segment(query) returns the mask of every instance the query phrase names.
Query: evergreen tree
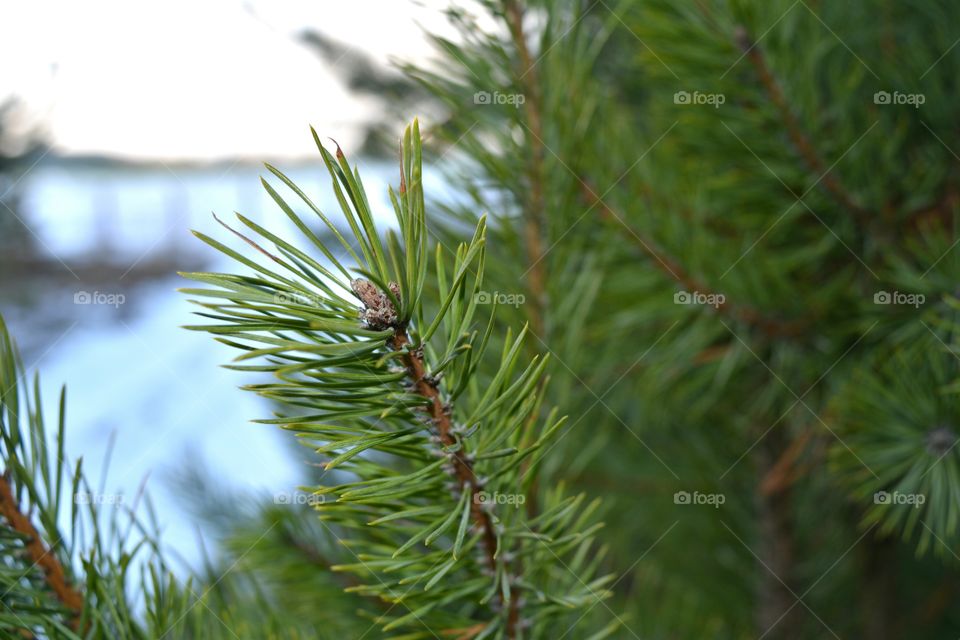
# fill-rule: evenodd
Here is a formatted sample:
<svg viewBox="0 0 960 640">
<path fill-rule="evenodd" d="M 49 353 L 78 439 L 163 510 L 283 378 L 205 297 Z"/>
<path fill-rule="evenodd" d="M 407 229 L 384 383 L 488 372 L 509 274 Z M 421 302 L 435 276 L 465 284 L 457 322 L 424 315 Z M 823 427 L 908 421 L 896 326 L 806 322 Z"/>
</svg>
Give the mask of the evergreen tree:
<svg viewBox="0 0 960 640">
<path fill-rule="evenodd" d="M 226 550 L 195 583 L 178 584 L 157 554 L 150 527 L 136 519 L 110 526 L 94 506 L 85 517 L 58 497 L 83 476 L 62 466 L 61 444 L 47 446 L 39 412 L 19 409 L 14 349 L 4 337 L 2 390 L 4 450 L 2 626 L 46 637 L 287 637 L 512 638 L 956 638 L 960 502 L 956 229 L 960 135 L 956 130 L 957 9 L 946 0 L 864 4 L 776 0 L 482 1 L 483 17 L 455 7 L 447 11 L 461 38 L 436 38 L 439 66 L 404 69 L 446 108 L 446 118 L 427 133 L 467 200 L 448 205 L 423 201 L 417 125 L 404 136 L 394 232 L 380 233 L 355 167 L 318 143 L 347 227 L 325 214 L 277 168 L 266 191 L 302 233 L 300 246 L 240 215 L 251 257 L 205 236 L 200 237 L 253 271 L 247 274 L 188 274 L 209 288 L 190 289 L 210 323 L 196 327 L 243 352 L 232 367 L 256 379 L 247 388 L 277 402 L 277 415 L 262 421 L 290 431 L 325 464 L 303 484 L 311 509 L 270 504 L 223 510 L 231 501 L 200 495 Z M 89 542 L 59 527 L 66 515 L 98 534 Z M 145 566 L 141 599 L 130 594 L 133 567 Z M 281 190 L 290 191 L 310 217 L 299 217 Z M 601 518 L 607 522 L 600 551 L 592 538 Z M 567 498 L 564 486 L 587 492 Z"/>
<path fill-rule="evenodd" d="M 448 107 L 448 118 L 431 132 L 467 159 L 459 180 L 474 201 L 450 213 L 469 222 L 482 210 L 514 213 L 491 231 L 487 288 L 526 293 L 528 302 L 515 311 L 555 356 L 551 366 L 572 421 L 545 470 L 606 498 L 616 610 L 626 610 L 635 637 L 798 638 L 828 637 L 939 638 L 956 636 L 960 621 L 948 605 L 957 582 L 958 522 L 956 296 L 957 135 L 956 131 L 957 9 L 949 2 L 843 3 L 732 1 L 517 2 L 482 2 L 486 16 L 450 9 L 460 40 L 435 39 L 442 63 L 408 70 Z"/>
</svg>

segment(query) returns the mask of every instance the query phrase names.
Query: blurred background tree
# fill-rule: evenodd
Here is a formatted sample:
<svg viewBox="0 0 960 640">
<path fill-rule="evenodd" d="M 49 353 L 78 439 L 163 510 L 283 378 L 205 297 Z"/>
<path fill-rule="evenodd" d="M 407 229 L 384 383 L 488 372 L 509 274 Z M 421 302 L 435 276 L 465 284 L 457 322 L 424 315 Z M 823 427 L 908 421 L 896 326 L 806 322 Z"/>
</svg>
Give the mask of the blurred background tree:
<svg viewBox="0 0 960 640">
<path fill-rule="evenodd" d="M 437 139 L 475 162 L 458 176 L 474 201 L 449 213 L 468 222 L 486 210 L 500 214 L 492 230 L 490 290 L 526 295 L 514 313 L 529 320 L 540 345 L 554 353 L 552 392 L 576 407 L 553 476 L 605 496 L 620 604 L 638 637 L 796 638 L 819 637 L 953 637 L 960 623 L 948 603 L 956 597 L 960 476 L 957 465 L 955 315 L 958 260 L 954 250 L 958 178 L 956 6 L 946 2 L 856 4 L 775 1 L 520 2 L 485 2 L 500 29 L 481 32 L 475 15 L 454 8 L 447 12 L 464 40 L 435 39 L 443 64 L 406 69 L 448 108 L 448 118 L 433 129 Z M 717 507 L 683 503 L 699 493 L 725 501 Z M 516 264 L 527 265 L 523 279 L 515 279 Z"/>
<path fill-rule="evenodd" d="M 23 257 L 37 244 L 25 224 L 19 220 L 22 194 L 20 180 L 24 173 L 44 155 L 47 148 L 39 132 L 33 130 L 25 132 L 18 130 L 16 119 L 18 104 L 15 99 L 8 99 L 0 104 L 0 265 L 10 266 L 16 257 Z"/>
<path fill-rule="evenodd" d="M 354 95 L 375 102 L 379 117 L 365 124 L 364 140 L 358 152 L 366 157 L 387 158 L 393 159 L 396 154 L 396 130 L 405 123 L 410 112 L 430 105 L 429 94 L 410 78 L 398 69 L 378 64 L 354 45 L 344 43 L 318 30 L 304 30 L 298 36 L 300 41 L 328 63 Z"/>
<path fill-rule="evenodd" d="M 554 355 L 548 398 L 569 407 L 572 418 L 543 469 L 541 483 L 570 483 L 606 499 L 607 567 L 617 575 L 614 604 L 586 613 L 581 629 L 593 628 L 617 611 L 626 622 L 624 637 L 809 638 L 819 637 L 942 638 L 960 630 L 956 612 L 960 477 L 958 473 L 955 329 L 957 259 L 953 252 L 957 186 L 954 74 L 960 61 L 951 24 L 957 10 L 947 3 L 884 4 L 879 10 L 799 2 L 699 2 L 678 7 L 668 2 L 484 2 L 485 16 L 454 7 L 446 12 L 460 39 L 434 37 L 439 64 L 403 67 L 446 114 L 430 131 L 437 154 L 456 160 L 449 178 L 469 196 L 462 205 L 434 205 L 447 219 L 439 239 L 448 245 L 484 213 L 492 212 L 485 287 L 503 302 L 499 321 L 531 323 L 531 351 L 548 350 Z"/>
<path fill-rule="evenodd" d="M 956 612 L 960 476 L 957 465 L 955 222 L 958 184 L 955 76 L 958 64 L 956 8 L 945 2 L 885 3 L 876 8 L 799 2 L 482 2 L 484 14 L 453 7 L 446 12 L 459 38 L 434 37 L 440 63 L 403 67 L 445 111 L 430 133 L 436 149 L 457 168 L 448 175 L 469 197 L 462 205 L 434 205 L 445 214 L 447 245 L 485 212 L 491 212 L 486 289 L 502 301 L 500 321 L 531 323 L 531 349 L 553 354 L 548 398 L 569 407 L 572 418 L 545 465 L 541 483 L 571 483 L 606 499 L 608 566 L 617 576 L 613 609 L 627 621 L 622 637 L 811 638 L 820 637 L 943 638 L 960 630 Z M 612 616 L 601 608 L 583 618 L 583 629 Z"/>
</svg>

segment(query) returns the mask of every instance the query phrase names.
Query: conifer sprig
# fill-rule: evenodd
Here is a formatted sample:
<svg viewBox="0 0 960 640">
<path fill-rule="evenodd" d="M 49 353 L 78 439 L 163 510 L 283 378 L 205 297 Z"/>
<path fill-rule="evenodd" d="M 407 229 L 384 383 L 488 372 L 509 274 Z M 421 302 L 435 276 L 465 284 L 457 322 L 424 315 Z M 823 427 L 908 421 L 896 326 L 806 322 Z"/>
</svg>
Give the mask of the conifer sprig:
<svg viewBox="0 0 960 640">
<path fill-rule="evenodd" d="M 49 432 L 41 401 L 38 376 L 30 386 L 14 343 L 0 316 L 0 520 L 0 638 L 49 638 L 59 640 L 143 640 L 155 638 L 215 638 L 236 637 L 205 611 L 191 581 L 179 582 L 161 557 L 153 526 L 137 516 L 139 499 L 127 503 L 120 494 L 102 494 L 102 487 L 94 490 L 85 478 L 82 462 L 70 463 L 65 458 L 65 389 L 60 395 L 54 433 Z M 260 612 L 251 618 L 258 624 L 272 623 L 270 607 L 263 602 Z M 225 606 L 217 615 L 228 617 Z"/>
<path fill-rule="evenodd" d="M 353 572 L 364 582 L 348 590 L 380 598 L 392 604 L 376 621 L 387 632 L 404 632 L 403 638 L 433 637 L 437 633 L 476 638 L 556 637 L 569 629 L 571 608 L 589 607 L 606 596 L 610 577 L 594 577 L 603 555 L 592 553 L 596 503 L 584 504 L 584 496 L 564 497 L 559 488 L 537 497 L 543 511 L 532 515 L 522 508 L 547 442 L 564 422 L 555 411 L 541 411 L 545 359 L 520 360 L 526 329 L 505 338 L 501 354 L 486 353 L 495 324 L 480 295 L 485 261 L 486 218 L 481 218 L 470 241 L 449 252 L 441 245 L 429 253 L 419 127 L 415 120 L 402 137 L 400 189 L 390 191 L 397 227 L 381 236 L 359 175 L 338 146 L 331 154 L 313 132 L 348 229 L 347 234 L 280 170 L 266 166 L 326 227 L 323 240 L 267 180 L 263 188 L 323 258 L 295 246 L 238 213 L 238 220 L 260 239 L 237 234 L 280 268 L 270 269 L 199 232 L 199 238 L 254 270 L 255 274 L 195 273 L 183 275 L 215 288 L 186 288 L 214 324 L 194 326 L 243 351 L 231 368 L 274 375 L 276 379 L 245 387 L 285 405 L 284 412 L 262 422 L 280 425 L 325 459 L 328 482 L 310 488 L 322 519 L 343 537 L 347 561 L 333 569 Z"/>
</svg>

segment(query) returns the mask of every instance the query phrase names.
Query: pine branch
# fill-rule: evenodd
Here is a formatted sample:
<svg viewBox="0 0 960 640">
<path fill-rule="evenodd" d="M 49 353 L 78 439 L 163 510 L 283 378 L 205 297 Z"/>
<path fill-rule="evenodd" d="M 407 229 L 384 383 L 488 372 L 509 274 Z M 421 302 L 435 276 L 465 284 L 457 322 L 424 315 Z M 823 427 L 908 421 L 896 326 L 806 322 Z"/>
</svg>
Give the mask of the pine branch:
<svg viewBox="0 0 960 640">
<path fill-rule="evenodd" d="M 391 344 L 395 351 L 403 353 L 402 358 L 405 368 L 417 392 L 429 401 L 428 410 L 432 422 L 442 445 L 453 450 L 451 463 L 459 485 L 459 492 L 470 491 L 471 515 L 481 532 L 486 560 L 491 573 L 497 572 L 497 537 L 494 524 L 489 513 L 483 509 L 480 495 L 484 484 L 474 473 L 473 464 L 461 447 L 457 448 L 457 442 L 452 433 L 451 413 L 453 409 L 443 403 L 436 381 L 428 376 L 421 353 L 405 349 L 410 343 L 405 327 L 397 327 Z M 512 598 L 505 601 L 503 594 L 499 595 L 501 606 L 508 610 L 506 632 L 507 638 L 514 638 L 520 614 L 519 601 L 519 589 Z"/>
<path fill-rule="evenodd" d="M 862 222 L 869 222 L 872 217 L 871 213 L 859 206 L 847 190 L 823 161 L 809 137 L 803 130 L 796 116 L 790 107 L 779 84 L 769 67 L 758 43 L 751 38 L 746 28 L 741 26 L 736 32 L 735 37 L 736 44 L 751 62 L 765 90 L 781 116 L 786 131 L 792 143 L 820 185 L 844 207 L 851 212 Z"/>
<path fill-rule="evenodd" d="M 71 625 L 75 630 L 79 629 L 80 619 L 84 604 L 83 595 L 69 582 L 63 567 L 51 549 L 46 548 L 43 539 L 28 517 L 21 512 L 7 475 L 0 475 L 0 513 L 10 526 L 27 540 L 25 544 L 27 552 L 34 566 L 39 566 L 43 572 L 46 582 L 57 598 L 72 613 Z"/>
<path fill-rule="evenodd" d="M 200 637 L 218 640 L 237 637 L 221 620 L 244 620 L 243 627 L 251 637 L 277 637 L 267 630 L 278 627 L 271 605 L 264 600 L 253 610 L 247 601 L 213 603 L 196 595 L 207 590 L 190 582 L 185 585 L 178 582 L 159 553 L 159 544 L 152 534 L 152 527 L 140 519 L 135 509 L 118 505 L 104 512 L 95 500 L 79 501 L 76 496 L 92 496 L 80 463 L 68 466 L 64 457 L 66 395 L 61 392 L 56 434 L 48 438 L 39 390 L 39 378 L 35 379 L 32 394 L 21 387 L 25 375 L 16 347 L 0 316 L 0 525 L 0 600 L 0 637 L 105 640 L 137 640 L 166 637 Z M 77 567 L 67 564 L 74 554 L 83 560 Z M 210 588 L 226 586 L 218 574 Z M 58 528 L 61 522 L 69 523 L 64 532 Z"/>
<path fill-rule="evenodd" d="M 626 232 L 622 236 L 651 258 L 654 266 L 687 290 L 700 292 L 709 295 L 716 293 L 688 273 L 681 264 L 670 256 L 649 238 L 645 238 L 635 229 L 629 226 L 624 218 L 603 201 L 588 184 L 581 181 L 581 189 L 586 203 L 591 207 L 598 207 L 601 218 L 613 224 L 619 229 Z M 732 303 L 724 297 L 717 306 L 717 310 L 736 320 L 741 321 L 756 327 L 770 338 L 803 336 L 809 325 L 810 319 L 786 321 L 768 317 L 759 311 L 747 305 Z"/>
<path fill-rule="evenodd" d="M 543 511 L 532 516 L 517 507 L 504 510 L 491 502 L 498 488 L 522 499 L 546 450 L 545 444 L 565 421 L 550 411 L 541 430 L 542 379 L 546 357 L 519 365 L 526 329 L 514 337 L 508 332 L 498 361 L 484 357 L 495 325 L 492 312 L 482 333 L 474 325 L 484 270 L 486 223 L 482 217 L 471 240 L 454 249 L 452 271 L 441 245 L 429 270 L 419 128 L 416 120 L 403 136 L 399 192 L 390 191 L 399 232 L 380 236 L 360 177 L 339 148 L 333 155 L 314 136 L 353 239 L 349 243 L 336 225 L 281 171 L 267 167 L 317 215 L 354 262 L 348 269 L 265 180 L 264 188 L 300 231 L 324 255 L 325 263 L 238 213 L 238 220 L 276 248 L 269 251 L 239 232 L 233 232 L 283 271 L 278 273 L 199 233 L 199 238 L 256 271 L 253 276 L 203 272 L 183 275 L 218 288 L 184 290 L 203 297 L 201 315 L 221 323 L 194 326 L 243 351 L 231 369 L 275 373 L 276 380 L 246 387 L 298 410 L 263 421 L 283 426 L 328 459 L 324 467 L 348 473 L 349 482 L 314 487 L 320 517 L 357 534 L 347 542 L 351 557 L 333 570 L 354 572 L 365 580 L 348 590 L 401 605 L 406 611 L 387 610 L 378 619 L 384 630 L 432 628 L 475 634 L 479 638 L 545 638 L 561 632 L 562 615 L 611 595 L 604 587 L 612 577 L 593 578 L 597 566 L 586 554 L 598 525 L 587 525 L 597 503 L 577 512 L 583 497 L 565 497 L 558 491 L 546 492 Z M 435 293 L 439 298 L 427 306 L 424 299 Z M 566 566 L 554 567 L 566 553 Z"/>
<path fill-rule="evenodd" d="M 530 154 L 527 170 L 530 191 L 524 205 L 525 219 L 523 236 L 526 244 L 531 290 L 535 303 L 530 315 L 534 330 L 538 335 L 546 337 L 546 328 L 544 316 L 547 306 L 543 238 L 545 227 L 544 211 L 545 207 L 545 181 L 544 170 L 545 146 L 541 110 L 541 99 L 539 75 L 536 67 L 537 63 L 531 56 L 523 28 L 524 12 L 519 0 L 504 0 L 506 22 L 520 61 L 517 79 L 525 97 L 524 108 L 528 123 L 524 133 Z"/>
</svg>

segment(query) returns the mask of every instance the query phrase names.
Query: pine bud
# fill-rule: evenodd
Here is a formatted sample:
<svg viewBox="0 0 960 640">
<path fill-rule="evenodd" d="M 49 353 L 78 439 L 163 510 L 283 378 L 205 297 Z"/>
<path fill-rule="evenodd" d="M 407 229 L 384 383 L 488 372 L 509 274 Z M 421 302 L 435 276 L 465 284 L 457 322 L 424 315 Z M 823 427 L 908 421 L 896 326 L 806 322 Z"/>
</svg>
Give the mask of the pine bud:
<svg viewBox="0 0 960 640">
<path fill-rule="evenodd" d="M 365 279 L 356 279 L 351 282 L 351 288 L 363 304 L 360 315 L 369 328 L 380 330 L 395 327 L 398 320 L 398 313 L 389 297 L 378 289 L 373 283 Z M 399 301 L 400 298 L 400 289 L 397 283 L 392 282 L 388 285 L 390 290 Z"/>
<path fill-rule="evenodd" d="M 926 447 L 928 452 L 934 456 L 941 457 L 951 450 L 956 442 L 957 437 L 948 425 L 942 425 L 928 432 L 926 439 Z"/>
</svg>

